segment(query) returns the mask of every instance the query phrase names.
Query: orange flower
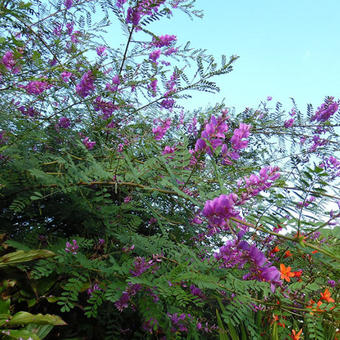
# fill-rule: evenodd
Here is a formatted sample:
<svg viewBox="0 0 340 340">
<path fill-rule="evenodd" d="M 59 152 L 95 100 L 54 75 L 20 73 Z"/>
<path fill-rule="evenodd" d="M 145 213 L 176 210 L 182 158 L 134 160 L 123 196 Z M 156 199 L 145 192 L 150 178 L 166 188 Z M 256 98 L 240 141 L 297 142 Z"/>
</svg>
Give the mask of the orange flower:
<svg viewBox="0 0 340 340">
<path fill-rule="evenodd" d="M 281 250 L 277 247 L 279 246 L 275 246 L 275 248 L 271 251 L 274 253 L 278 252 Z"/>
<path fill-rule="evenodd" d="M 306 236 L 305 236 L 301 233 L 297 233 L 293 236 L 296 237 L 294 238 L 301 239 L 301 240 L 303 243 L 306 238 Z"/>
<path fill-rule="evenodd" d="M 287 250 L 284 255 L 284 258 L 291 257 L 292 255 L 292 253 L 288 250 Z"/>
<path fill-rule="evenodd" d="M 314 313 L 313 312 L 315 312 L 321 313 L 325 311 L 325 310 L 320 309 L 321 304 L 322 306 L 322 301 L 320 300 L 316 303 L 315 302 L 314 300 L 311 300 L 310 299 L 308 307 L 307 305 L 306 308 L 310 308 L 314 311 L 309 314 L 313 315 Z M 315 309 L 315 304 L 316 304 L 316 308 Z"/>
<path fill-rule="evenodd" d="M 317 307 L 316 311 L 319 312 L 324 312 L 325 310 L 320 309 L 321 304 L 322 306 L 322 302 L 320 299 L 317 303 Z"/>
<path fill-rule="evenodd" d="M 316 250 L 312 251 L 312 254 L 319 253 L 317 252 L 319 251 Z"/>
<path fill-rule="evenodd" d="M 290 282 L 290 277 L 294 277 L 294 273 L 292 271 L 291 273 L 291 268 L 290 266 L 286 267 L 285 266 L 284 264 L 280 264 L 281 279 L 283 279 L 287 281 L 288 282 Z"/>
<path fill-rule="evenodd" d="M 301 270 L 293 272 L 294 273 L 294 277 L 301 277 L 303 271 Z"/>
<path fill-rule="evenodd" d="M 305 307 L 308 308 L 312 308 L 312 307 L 315 303 L 315 301 L 311 299 L 309 302 L 309 305 Z"/>
<path fill-rule="evenodd" d="M 335 302 L 333 298 L 331 298 L 331 294 L 329 290 L 326 288 L 324 292 L 325 293 L 320 293 L 321 295 L 321 299 L 326 301 L 330 303 L 333 302 Z"/>
<path fill-rule="evenodd" d="M 289 336 L 294 340 L 300 340 L 301 332 L 302 334 L 302 329 L 300 329 L 300 330 L 297 334 L 294 329 L 293 331 L 292 329 L 292 335 Z"/>
<path fill-rule="evenodd" d="M 280 322 L 279 316 L 274 314 L 273 317 L 273 321 L 270 323 L 273 324 L 275 322 L 277 322 L 278 326 L 280 326 L 284 328 L 285 328 L 285 324 Z"/>
</svg>

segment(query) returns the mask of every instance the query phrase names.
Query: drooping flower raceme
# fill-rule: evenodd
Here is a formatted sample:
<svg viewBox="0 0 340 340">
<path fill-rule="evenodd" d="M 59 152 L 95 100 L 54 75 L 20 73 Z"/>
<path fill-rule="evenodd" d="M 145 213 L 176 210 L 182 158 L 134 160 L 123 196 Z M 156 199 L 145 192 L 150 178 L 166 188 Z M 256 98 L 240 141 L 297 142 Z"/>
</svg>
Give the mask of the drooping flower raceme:
<svg viewBox="0 0 340 340">
<path fill-rule="evenodd" d="M 76 86 L 76 90 L 77 94 L 84 98 L 88 96 L 89 94 L 95 90 L 94 83 L 94 77 L 91 70 L 89 70 L 82 76 L 81 80 Z"/>
<path fill-rule="evenodd" d="M 23 86 L 21 86 L 19 87 L 25 88 L 28 94 L 39 95 L 43 93 L 46 90 L 52 87 L 53 85 L 47 82 L 41 81 L 30 81 L 27 85 Z"/>
<path fill-rule="evenodd" d="M 271 283 L 271 290 L 274 291 L 276 286 L 281 284 L 280 273 L 276 267 L 271 265 L 271 264 L 262 252 L 254 245 L 250 245 L 245 241 L 240 240 L 240 236 L 238 238 L 231 241 L 227 241 L 225 245 L 220 248 L 218 252 L 214 254 L 215 259 L 220 263 L 220 267 L 225 268 L 243 268 L 247 262 L 249 265 L 249 272 L 243 276 L 243 280 L 250 280 L 265 281 Z"/>
<path fill-rule="evenodd" d="M 118 89 L 118 85 L 120 84 L 120 80 L 119 75 L 115 75 L 112 79 L 112 83 L 111 84 L 107 83 L 106 86 L 106 90 L 110 91 L 111 92 L 116 92 Z"/>
<path fill-rule="evenodd" d="M 151 15 L 157 12 L 161 4 L 165 2 L 165 0 L 141 0 L 136 7 L 129 7 L 127 11 L 126 22 L 127 23 L 131 23 L 135 26 L 137 26 L 144 15 Z M 120 9 L 125 2 L 125 1 L 120 0 L 118 1 L 117 2 Z"/>
<path fill-rule="evenodd" d="M 141 18 L 141 14 L 138 10 L 138 8 L 135 8 L 129 7 L 127 12 L 126 23 L 131 23 L 136 26 L 138 25 Z"/>
<path fill-rule="evenodd" d="M 234 150 L 239 150 L 247 147 L 249 141 L 244 138 L 249 138 L 251 125 L 242 123 L 241 122 L 239 128 L 234 130 L 234 133 L 231 139 L 230 139 L 232 146 Z"/>
<path fill-rule="evenodd" d="M 134 269 L 129 272 L 133 275 L 131 276 L 139 276 L 149 269 L 152 265 L 152 262 L 151 264 L 145 261 L 146 260 L 142 257 L 136 257 L 135 261 L 134 262 Z"/>
<path fill-rule="evenodd" d="M 156 141 L 157 140 L 161 140 L 164 136 L 168 129 L 170 128 L 171 124 L 171 118 L 169 118 L 165 120 L 158 119 L 154 120 L 155 125 L 158 122 L 162 124 L 158 126 L 153 128 L 152 127 L 152 132 L 154 133 Z"/>
<path fill-rule="evenodd" d="M 157 91 L 157 84 L 158 80 L 157 79 L 153 79 L 148 86 L 148 88 L 152 91 L 152 95 L 155 96 Z"/>
<path fill-rule="evenodd" d="M 292 127 L 294 123 L 294 118 L 293 118 L 286 120 L 284 123 L 284 127 L 287 128 Z"/>
<path fill-rule="evenodd" d="M 125 309 L 128 308 L 130 299 L 137 294 L 138 291 L 142 289 L 142 287 L 140 284 L 136 284 L 128 283 L 128 285 L 126 289 L 122 294 L 118 301 L 117 301 L 114 303 L 116 308 L 121 312 Z"/>
<path fill-rule="evenodd" d="M 82 139 L 82 142 L 88 150 L 94 149 L 92 148 L 95 146 L 96 142 L 94 141 L 90 141 L 89 137 L 84 137 L 86 138 Z"/>
<path fill-rule="evenodd" d="M 171 154 L 175 152 L 175 147 L 167 146 L 166 145 L 163 151 L 162 150 L 162 155 Z"/>
<path fill-rule="evenodd" d="M 17 64 L 17 63 L 14 57 L 14 53 L 11 51 L 7 51 L 2 58 L 2 60 L 1 60 L 3 64 L 9 71 L 13 72 L 13 74 L 16 74 L 20 72 L 20 67 L 16 66 Z"/>
<path fill-rule="evenodd" d="M 70 23 L 66 23 L 66 26 L 68 35 L 71 35 L 73 32 L 74 26 L 74 22 L 68 22 Z"/>
<path fill-rule="evenodd" d="M 333 177 L 337 177 L 340 176 L 340 162 L 336 157 L 332 156 L 330 156 L 330 157 L 326 159 L 319 165 L 320 167 L 325 169 L 330 172 L 331 172 Z"/>
<path fill-rule="evenodd" d="M 113 112 L 117 110 L 118 108 L 118 106 L 113 104 L 113 102 L 109 101 L 104 101 L 100 96 L 96 98 L 93 104 L 95 111 L 99 111 L 102 113 L 101 118 L 105 120 L 106 120 L 112 116 Z"/>
<path fill-rule="evenodd" d="M 227 227 L 228 229 L 228 219 L 232 217 L 240 218 L 239 211 L 234 208 L 238 200 L 238 196 L 232 192 L 231 194 L 227 195 L 222 194 L 214 199 L 206 201 L 204 208 L 202 212 L 204 216 L 208 218 L 208 221 L 211 227 L 213 227 L 215 232 L 222 228 Z"/>
<path fill-rule="evenodd" d="M 244 177 L 243 179 L 239 179 L 237 183 L 238 187 L 244 186 L 245 191 L 241 192 L 241 198 L 238 204 L 243 204 L 247 200 L 257 195 L 261 191 L 265 190 L 269 188 L 273 185 L 274 181 L 280 178 L 279 167 L 266 166 L 261 169 L 258 175 L 253 174 L 248 177 Z"/>
<path fill-rule="evenodd" d="M 195 147 L 195 151 L 204 151 L 211 155 L 217 147 L 222 145 L 226 136 L 225 135 L 228 130 L 228 125 L 224 121 L 224 120 L 221 116 L 217 119 L 213 116 L 212 116 L 209 123 L 206 124 L 204 130 L 201 135 L 201 138 L 197 140 Z"/>
<path fill-rule="evenodd" d="M 153 39 L 151 45 L 155 47 L 160 47 L 169 46 L 177 40 L 176 36 L 174 35 L 162 35 L 164 36 L 153 37 Z"/>
<path fill-rule="evenodd" d="M 338 111 L 339 107 L 339 101 L 334 101 L 334 97 L 327 97 L 324 103 L 319 107 L 314 116 L 312 116 L 311 121 L 315 121 L 324 122 L 328 120 L 334 113 Z"/>
<path fill-rule="evenodd" d="M 159 58 L 161 54 L 161 50 L 159 48 L 158 50 L 154 50 L 154 51 L 150 53 L 149 58 L 152 62 L 156 62 L 158 58 Z"/>
</svg>

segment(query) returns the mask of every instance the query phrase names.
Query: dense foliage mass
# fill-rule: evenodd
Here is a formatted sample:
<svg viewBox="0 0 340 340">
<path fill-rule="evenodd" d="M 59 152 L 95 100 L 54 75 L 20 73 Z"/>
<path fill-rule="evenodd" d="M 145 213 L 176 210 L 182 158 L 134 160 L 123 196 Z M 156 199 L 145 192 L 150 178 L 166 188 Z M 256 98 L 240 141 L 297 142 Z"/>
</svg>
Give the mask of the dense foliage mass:
<svg viewBox="0 0 340 340">
<path fill-rule="evenodd" d="M 257 108 L 238 113 L 222 104 L 208 109 L 187 110 L 193 91 L 218 92 L 214 77 L 229 73 L 237 57 L 222 57 L 220 64 L 202 50 L 179 44 L 180 38 L 168 32 L 157 36 L 150 31 L 155 20 L 168 20 L 180 10 L 192 17 L 201 16 L 190 0 L 119 0 L 13 1 L 0 0 L 0 196 L 0 331 L 4 339 L 287 339 L 334 339 L 339 331 L 340 257 L 338 216 L 340 208 L 338 147 L 339 101 L 328 96 L 315 111 L 310 105 L 302 113 L 292 101 L 292 109 L 284 110 L 280 103 L 273 105 L 270 96 Z M 112 22 L 120 22 L 126 43 L 114 49 L 101 36 Z"/>
</svg>

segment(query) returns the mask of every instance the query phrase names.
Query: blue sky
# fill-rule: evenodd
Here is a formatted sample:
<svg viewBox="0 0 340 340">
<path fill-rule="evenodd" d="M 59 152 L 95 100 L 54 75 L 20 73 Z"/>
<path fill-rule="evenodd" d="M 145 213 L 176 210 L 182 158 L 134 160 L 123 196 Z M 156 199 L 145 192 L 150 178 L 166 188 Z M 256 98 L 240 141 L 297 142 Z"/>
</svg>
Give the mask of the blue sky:
<svg viewBox="0 0 340 340">
<path fill-rule="evenodd" d="M 225 97 L 226 106 L 235 106 L 238 111 L 246 107 L 255 107 L 269 95 L 273 97 L 273 101 L 281 101 L 288 110 L 292 106 L 289 97 L 294 97 L 300 109 L 304 109 L 307 103 L 319 106 L 327 94 L 340 98 L 340 30 L 338 22 L 338 14 L 340 10 L 340 0 L 315 1 L 311 0 L 261 0 L 257 1 L 249 0 L 232 1 L 222 0 L 197 0 L 197 8 L 204 10 L 204 18 L 191 21 L 186 15 L 176 12 L 173 18 L 150 26 L 149 29 L 159 34 L 176 34 L 180 44 L 190 40 L 193 47 L 205 48 L 219 60 L 220 54 L 237 55 L 241 57 L 235 64 L 233 72 L 216 80 L 222 91 L 217 95 L 195 96 L 195 107 L 213 104 Z"/>
</svg>

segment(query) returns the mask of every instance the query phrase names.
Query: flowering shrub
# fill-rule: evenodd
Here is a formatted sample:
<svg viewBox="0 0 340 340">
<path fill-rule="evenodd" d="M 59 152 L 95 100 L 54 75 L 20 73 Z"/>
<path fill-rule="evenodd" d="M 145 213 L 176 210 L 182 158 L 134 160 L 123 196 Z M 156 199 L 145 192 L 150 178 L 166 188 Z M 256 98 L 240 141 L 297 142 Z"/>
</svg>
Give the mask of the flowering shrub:
<svg viewBox="0 0 340 340">
<path fill-rule="evenodd" d="M 315 112 L 309 105 L 305 114 L 294 105 L 286 112 L 269 97 L 258 108 L 235 113 L 221 104 L 200 113 L 186 109 L 193 91 L 218 92 L 215 78 L 229 73 L 237 57 L 223 58 L 220 65 L 203 50 L 193 50 L 169 32 L 159 35 L 151 33 L 153 21 L 169 19 L 181 10 L 192 16 L 200 16 L 192 0 L 112 0 L 18 1 L 0 1 L 0 90 L 2 97 L 0 104 L 0 252 L 0 331 L 5 339 L 320 339 L 335 339 L 339 331 L 340 261 L 338 218 L 340 214 L 338 135 L 339 101 L 328 96 Z M 124 28 L 127 39 L 123 47 L 110 48 L 96 35 L 116 19 Z M 183 62 L 197 65 L 197 71 L 191 77 L 184 73 Z M 93 9 L 102 14 L 102 20 L 94 23 Z"/>
</svg>

